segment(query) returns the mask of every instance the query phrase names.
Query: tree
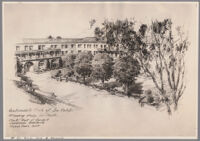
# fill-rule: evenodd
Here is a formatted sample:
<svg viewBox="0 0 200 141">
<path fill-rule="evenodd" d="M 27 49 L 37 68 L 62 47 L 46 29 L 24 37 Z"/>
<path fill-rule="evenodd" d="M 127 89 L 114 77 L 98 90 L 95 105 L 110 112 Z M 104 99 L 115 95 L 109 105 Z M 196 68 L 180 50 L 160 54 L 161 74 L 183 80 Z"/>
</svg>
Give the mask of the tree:
<svg viewBox="0 0 200 141">
<path fill-rule="evenodd" d="M 101 27 L 96 27 L 94 32 L 95 36 L 98 40 L 105 40 L 109 47 L 106 51 L 115 50 L 120 56 L 120 58 L 116 60 L 116 62 L 114 66 L 114 76 L 118 82 L 119 82 L 124 85 L 124 89 L 126 94 L 130 97 L 129 89 L 130 85 L 134 83 L 135 79 L 135 77 L 139 74 L 140 70 L 139 64 L 137 60 L 136 58 L 135 60 L 135 52 L 138 51 L 138 46 L 137 48 L 136 41 L 137 36 L 135 29 L 134 30 L 135 21 L 134 19 L 130 20 L 126 19 L 125 20 L 121 20 L 111 21 L 106 20 L 103 22 Z"/>
<path fill-rule="evenodd" d="M 114 73 L 114 78 L 124 86 L 125 93 L 129 96 L 131 95 L 129 91 L 129 87 L 133 84 L 134 84 L 135 80 L 135 77 L 140 73 L 140 69 L 139 62 L 131 56 L 129 55 L 125 55 L 127 56 L 122 56 L 116 60 L 115 64 L 114 65 L 114 70 L 113 75 Z"/>
<path fill-rule="evenodd" d="M 75 60 L 75 64 L 74 66 L 75 72 L 83 78 L 83 82 L 85 83 L 85 78 L 90 76 L 90 75 L 92 71 L 92 67 L 91 62 L 93 57 L 91 53 L 87 52 L 82 52 L 78 54 Z"/>
<path fill-rule="evenodd" d="M 64 67 L 71 69 L 73 69 L 75 64 L 76 55 L 74 54 L 68 54 L 64 60 Z"/>
<path fill-rule="evenodd" d="M 96 22 L 96 20 L 95 19 L 91 19 L 89 22 L 90 26 L 90 30 Z"/>
<path fill-rule="evenodd" d="M 59 60 L 58 65 L 59 63 L 58 67 L 61 68 L 63 67 L 63 62 L 62 58 L 59 58 L 58 62 Z"/>
<path fill-rule="evenodd" d="M 64 60 L 63 64 L 64 68 L 66 68 L 68 72 L 68 74 L 66 75 L 70 76 L 74 74 L 74 68 L 76 56 L 75 54 L 68 54 Z"/>
<path fill-rule="evenodd" d="M 18 57 L 16 59 L 16 72 L 17 74 L 21 74 L 23 71 L 23 65 L 20 61 Z"/>
<path fill-rule="evenodd" d="M 122 55 L 132 55 L 139 63 L 145 74 L 147 74 L 152 80 L 156 89 L 158 90 L 161 97 L 162 101 L 166 106 L 169 114 L 171 114 L 171 106 L 174 105 L 174 110 L 176 110 L 178 106 L 179 99 L 183 94 L 186 87 L 184 80 L 185 67 L 184 57 L 189 45 L 187 38 L 183 36 L 183 32 L 181 32 L 180 28 L 177 28 L 177 34 L 172 34 L 172 23 L 170 19 L 166 19 L 162 21 L 153 21 L 151 25 L 141 24 L 137 32 L 134 27 L 134 20 L 124 20 L 118 20 L 114 22 L 106 21 L 102 22 L 102 27 L 96 27 L 95 32 L 96 37 L 100 40 L 105 39 L 110 46 L 116 46 L 120 45 L 122 49 Z"/>
<path fill-rule="evenodd" d="M 46 66 L 47 71 L 48 70 L 51 69 L 51 65 L 49 59 L 47 59 Z"/>
<path fill-rule="evenodd" d="M 185 39 L 183 32 L 181 32 L 180 27 L 177 30 L 177 34 L 172 34 L 172 23 L 170 19 L 166 19 L 163 21 L 153 21 L 147 33 L 145 30 L 146 34 L 147 40 L 140 44 L 140 50 L 138 56 L 141 65 L 145 73 L 149 75 L 153 81 L 163 101 L 167 105 L 168 113 L 171 114 L 171 105 L 174 105 L 174 110 L 177 110 L 178 104 L 180 98 L 183 94 L 186 87 L 184 80 L 185 68 L 184 56 L 188 48 L 189 43 L 188 42 L 186 37 Z M 144 36 L 139 32 L 138 36 L 144 39 Z"/>
<path fill-rule="evenodd" d="M 113 63 L 113 59 L 106 53 L 99 53 L 95 55 L 92 61 L 92 66 L 93 70 L 92 71 L 92 75 L 91 73 L 92 77 L 93 77 L 98 80 L 101 80 L 102 82 L 103 83 L 111 78 L 112 74 L 113 67 L 112 69 Z"/>
<path fill-rule="evenodd" d="M 51 40 L 53 39 L 53 36 L 49 35 L 47 38 Z"/>
<path fill-rule="evenodd" d="M 61 36 L 57 36 L 56 38 L 57 40 L 61 40 L 63 38 Z"/>
<path fill-rule="evenodd" d="M 105 40 L 107 43 L 109 47 L 107 50 L 109 51 L 112 49 L 119 51 L 118 53 L 122 52 L 124 54 L 128 54 L 132 53 L 138 49 L 136 45 L 136 37 L 137 39 L 135 28 L 134 30 L 135 21 L 134 19 L 130 20 L 126 19 L 125 20 L 121 20 L 111 21 L 106 20 L 102 23 L 102 27 L 96 27 L 94 32 L 95 36 L 98 40 Z M 121 51 L 119 47 L 119 45 L 122 49 Z"/>
</svg>

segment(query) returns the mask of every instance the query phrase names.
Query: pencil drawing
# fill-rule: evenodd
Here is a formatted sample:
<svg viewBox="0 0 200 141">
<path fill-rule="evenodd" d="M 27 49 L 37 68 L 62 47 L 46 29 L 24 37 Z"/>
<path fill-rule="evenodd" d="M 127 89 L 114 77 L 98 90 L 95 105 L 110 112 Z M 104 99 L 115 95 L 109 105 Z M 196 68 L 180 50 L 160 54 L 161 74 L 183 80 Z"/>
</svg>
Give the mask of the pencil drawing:
<svg viewBox="0 0 200 141">
<path fill-rule="evenodd" d="M 51 78 L 60 81 L 79 83 L 96 89 L 105 90 L 114 95 L 126 95 L 129 97 L 133 97 L 143 106 L 147 104 L 158 108 L 165 105 L 167 110 L 168 114 L 172 114 L 172 106 L 175 112 L 178 107 L 178 103 L 186 87 L 184 80 L 185 71 L 184 70 L 184 56 L 190 44 L 179 26 L 177 27 L 175 33 L 172 32 L 172 23 L 171 19 L 165 19 L 162 21 L 153 20 L 151 25 L 141 24 L 138 30 L 135 30 L 135 19 L 126 19 L 113 21 L 105 20 L 102 25 L 94 28 L 94 37 L 78 38 L 63 38 L 59 36 L 55 37 L 50 35 L 44 39 L 27 39 L 22 43 L 18 43 L 16 47 L 16 75 L 22 79 L 16 82 L 17 86 L 24 88 L 29 93 L 37 97 L 41 104 L 42 103 L 55 104 L 55 100 L 57 95 L 53 92 L 42 92 L 38 86 L 34 85 L 31 79 L 25 75 L 32 69 L 32 72 L 40 74 L 42 73 L 51 72 Z M 137 83 L 136 81 L 140 77 L 152 80 L 153 87 L 149 89 L 142 88 L 141 83 L 144 82 Z M 90 27 L 95 26 L 96 19 L 89 21 Z"/>
<path fill-rule="evenodd" d="M 28 2 L 3 2 L 3 72 L 4 138 L 9 139 L 35 139 L 92 138 L 160 138 L 197 138 L 198 86 L 198 10 L 199 2 Z"/>
</svg>

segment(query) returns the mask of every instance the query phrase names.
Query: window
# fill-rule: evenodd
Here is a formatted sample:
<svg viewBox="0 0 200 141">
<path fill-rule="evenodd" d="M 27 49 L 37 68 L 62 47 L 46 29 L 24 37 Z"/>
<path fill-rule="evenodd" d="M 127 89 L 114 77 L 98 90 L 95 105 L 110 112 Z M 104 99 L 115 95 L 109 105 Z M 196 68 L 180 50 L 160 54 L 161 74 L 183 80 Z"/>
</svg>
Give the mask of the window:
<svg viewBox="0 0 200 141">
<path fill-rule="evenodd" d="M 29 46 L 29 50 L 32 50 L 33 48 L 33 46 Z"/>
<path fill-rule="evenodd" d="M 57 48 L 57 45 L 52 45 L 49 47 L 53 48 Z"/>
<path fill-rule="evenodd" d="M 82 52 L 80 51 L 82 50 L 78 50 L 78 53 Z"/>
<path fill-rule="evenodd" d="M 78 44 L 79 49 L 82 45 L 83 44 Z"/>
<path fill-rule="evenodd" d="M 38 50 L 41 50 L 42 46 L 40 45 L 38 45 Z"/>
<path fill-rule="evenodd" d="M 16 46 L 16 50 L 19 51 L 20 50 L 20 46 Z"/>
<path fill-rule="evenodd" d="M 53 50 L 52 52 L 51 50 L 50 55 L 53 56 L 54 54 Z"/>
<path fill-rule="evenodd" d="M 65 48 L 69 47 L 67 46 L 69 45 L 65 45 Z"/>
<path fill-rule="evenodd" d="M 37 58 L 41 57 L 40 56 L 39 52 L 38 54 L 37 52 Z"/>
<path fill-rule="evenodd" d="M 69 51 L 65 51 L 66 55 L 68 52 Z"/>
<path fill-rule="evenodd" d="M 25 51 L 28 50 L 28 46 L 25 46 Z"/>
<path fill-rule="evenodd" d="M 87 48 L 91 48 L 91 44 L 87 44 Z"/>
<path fill-rule="evenodd" d="M 74 44 L 71 44 L 71 48 L 75 47 L 74 46 Z"/>
<path fill-rule="evenodd" d="M 45 46 L 46 45 L 42 45 L 42 50 L 44 50 Z"/>
</svg>

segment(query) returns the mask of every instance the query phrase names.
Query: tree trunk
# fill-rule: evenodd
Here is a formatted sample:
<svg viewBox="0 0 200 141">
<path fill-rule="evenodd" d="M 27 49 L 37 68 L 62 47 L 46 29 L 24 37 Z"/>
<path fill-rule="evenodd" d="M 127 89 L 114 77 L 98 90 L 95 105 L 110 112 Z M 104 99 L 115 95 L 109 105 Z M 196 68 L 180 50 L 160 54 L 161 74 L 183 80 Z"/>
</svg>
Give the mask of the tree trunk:
<svg viewBox="0 0 200 141">
<path fill-rule="evenodd" d="M 172 113 L 170 106 L 168 102 L 165 102 L 167 109 L 168 114 L 171 115 Z"/>
<path fill-rule="evenodd" d="M 83 81 L 85 85 L 85 76 L 83 76 Z"/>
<path fill-rule="evenodd" d="M 126 84 L 125 87 L 125 92 L 128 97 L 130 97 L 129 86 L 129 84 Z"/>
<path fill-rule="evenodd" d="M 169 99 L 166 95 L 165 91 L 162 91 L 162 97 L 163 95 L 165 106 L 166 104 L 168 114 L 171 115 L 172 113 L 171 108 L 169 103 Z"/>
<path fill-rule="evenodd" d="M 178 100 L 176 96 L 176 92 L 173 92 L 173 96 L 174 108 L 175 112 L 176 111 L 178 107 Z"/>
<path fill-rule="evenodd" d="M 174 110 L 175 112 L 178 108 L 178 101 L 175 100 L 174 105 Z"/>
</svg>

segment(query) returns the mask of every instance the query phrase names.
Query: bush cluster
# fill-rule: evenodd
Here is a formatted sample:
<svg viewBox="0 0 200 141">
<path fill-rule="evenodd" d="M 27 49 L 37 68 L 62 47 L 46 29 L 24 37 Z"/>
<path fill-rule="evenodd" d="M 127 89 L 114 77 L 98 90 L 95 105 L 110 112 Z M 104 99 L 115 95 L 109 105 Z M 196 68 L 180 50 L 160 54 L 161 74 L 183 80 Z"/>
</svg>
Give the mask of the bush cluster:
<svg viewBox="0 0 200 141">
<path fill-rule="evenodd" d="M 54 72 L 54 77 L 63 77 L 67 80 L 73 80 L 77 82 L 77 81 L 86 85 L 90 84 L 91 82 L 96 83 L 98 83 L 108 91 L 120 86 L 123 87 L 124 93 L 129 96 L 131 95 L 130 89 L 132 85 L 134 85 L 136 76 L 139 75 L 140 69 L 139 64 L 136 59 L 135 59 L 131 56 L 121 56 L 118 58 L 114 60 L 109 54 L 110 53 L 98 53 L 93 56 L 91 53 L 87 52 L 84 52 L 76 54 L 71 54 L 67 55 L 65 59 L 63 60 L 64 64 L 63 65 L 63 69 L 58 71 L 56 74 Z M 110 82 L 111 79 L 115 80 L 115 82 Z M 105 83 L 105 81 L 109 82 L 110 83 Z"/>
</svg>

